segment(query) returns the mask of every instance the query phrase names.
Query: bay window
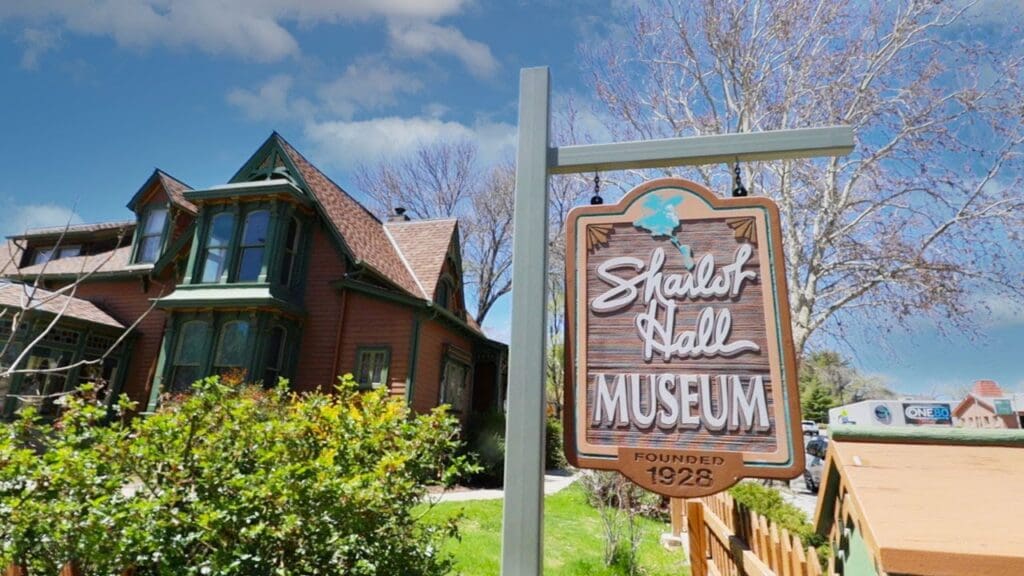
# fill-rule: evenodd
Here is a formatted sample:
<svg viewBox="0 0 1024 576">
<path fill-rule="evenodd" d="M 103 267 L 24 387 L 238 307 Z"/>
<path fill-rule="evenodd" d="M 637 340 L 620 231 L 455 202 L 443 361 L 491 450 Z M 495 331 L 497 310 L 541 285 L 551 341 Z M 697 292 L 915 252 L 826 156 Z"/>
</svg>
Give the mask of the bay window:
<svg viewBox="0 0 1024 576">
<path fill-rule="evenodd" d="M 241 282 L 256 282 L 261 274 L 269 224 L 269 212 L 265 210 L 258 210 L 247 213 L 239 253 L 236 281 Z"/>
<path fill-rule="evenodd" d="M 233 370 L 239 370 L 248 365 L 249 341 L 251 326 L 249 321 L 236 320 L 225 323 L 222 327 L 215 352 L 213 366 L 214 374 L 222 375 Z"/>
<path fill-rule="evenodd" d="M 220 281 L 227 265 L 234 228 L 235 217 L 233 213 L 223 212 L 214 216 L 210 224 L 206 242 L 201 279 L 201 283 L 216 283 Z"/>
<path fill-rule="evenodd" d="M 174 354 L 170 382 L 170 392 L 180 392 L 189 390 L 194 382 L 204 377 L 203 367 L 207 349 L 210 327 L 209 322 L 196 320 L 187 322 L 181 328 Z"/>
</svg>

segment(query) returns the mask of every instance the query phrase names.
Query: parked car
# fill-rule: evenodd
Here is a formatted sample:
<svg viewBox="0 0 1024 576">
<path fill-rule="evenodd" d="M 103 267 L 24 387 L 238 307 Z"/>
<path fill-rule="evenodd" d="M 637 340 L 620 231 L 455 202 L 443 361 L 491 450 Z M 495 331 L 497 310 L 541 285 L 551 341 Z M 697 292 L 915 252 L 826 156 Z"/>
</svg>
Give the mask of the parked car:
<svg viewBox="0 0 1024 576">
<path fill-rule="evenodd" d="M 828 438 L 824 436 L 819 436 L 810 440 L 807 444 L 805 449 L 808 456 L 804 473 L 805 484 L 808 490 L 813 493 L 817 493 L 820 487 L 824 464 L 828 448 Z"/>
<path fill-rule="evenodd" d="M 811 420 L 802 420 L 802 430 L 804 436 L 817 436 L 819 431 L 817 423 Z"/>
</svg>

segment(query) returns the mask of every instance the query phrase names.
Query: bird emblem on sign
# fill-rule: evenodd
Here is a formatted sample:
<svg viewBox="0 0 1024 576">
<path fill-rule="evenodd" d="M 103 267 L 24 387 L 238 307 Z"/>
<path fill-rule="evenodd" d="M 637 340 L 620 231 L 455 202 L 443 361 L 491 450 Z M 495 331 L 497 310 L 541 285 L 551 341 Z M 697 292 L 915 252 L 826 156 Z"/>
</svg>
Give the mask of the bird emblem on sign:
<svg viewBox="0 0 1024 576">
<path fill-rule="evenodd" d="M 684 266 L 688 271 L 695 267 L 690 247 L 679 242 L 675 235 L 675 231 L 680 225 L 680 220 L 675 208 L 684 200 L 681 196 L 670 196 L 664 197 L 652 194 L 645 199 L 641 206 L 649 212 L 633 222 L 633 226 L 649 231 L 654 238 L 665 237 L 678 249 L 682 256 Z"/>
</svg>

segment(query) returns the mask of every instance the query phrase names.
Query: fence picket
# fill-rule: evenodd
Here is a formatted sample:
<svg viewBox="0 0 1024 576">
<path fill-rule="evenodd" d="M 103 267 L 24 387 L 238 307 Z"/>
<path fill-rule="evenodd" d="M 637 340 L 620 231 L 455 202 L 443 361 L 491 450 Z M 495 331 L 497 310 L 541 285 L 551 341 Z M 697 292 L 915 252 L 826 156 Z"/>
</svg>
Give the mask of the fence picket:
<svg viewBox="0 0 1024 576">
<path fill-rule="evenodd" d="M 817 551 L 812 547 L 806 547 L 798 536 L 777 525 L 742 505 L 725 492 L 687 501 L 685 506 L 686 524 L 690 539 L 691 571 L 692 576 L 821 576 L 835 572 L 822 570 Z"/>
</svg>

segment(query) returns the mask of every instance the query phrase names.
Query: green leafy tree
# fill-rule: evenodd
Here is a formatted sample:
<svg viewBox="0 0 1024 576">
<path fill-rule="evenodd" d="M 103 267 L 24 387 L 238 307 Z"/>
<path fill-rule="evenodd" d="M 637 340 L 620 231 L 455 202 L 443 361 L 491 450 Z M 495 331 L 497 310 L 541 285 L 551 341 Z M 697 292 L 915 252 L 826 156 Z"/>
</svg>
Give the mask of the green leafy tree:
<svg viewBox="0 0 1024 576">
<path fill-rule="evenodd" d="M 445 538 L 455 535 L 454 525 L 425 524 L 411 511 L 422 501 L 428 481 L 449 481 L 473 468 L 466 457 L 458 455 L 458 422 L 442 409 L 414 417 L 403 402 L 389 398 L 384 391 L 358 392 L 350 376 L 345 376 L 336 394 L 294 395 L 284 384 L 273 390 L 227 385 L 215 377 L 196 383 L 193 393 L 170 401 L 154 415 L 97 426 L 104 412 L 86 399 L 72 398 L 61 421 L 53 426 L 37 423 L 30 413 L 14 424 L 0 427 L 0 564 L 17 562 L 35 573 L 54 573 L 66 561 L 74 561 L 83 574 L 117 574 L 131 566 L 138 575 L 182 575 L 403 574 L 428 576 L 448 573 L 452 564 L 440 549 Z"/>
<path fill-rule="evenodd" d="M 826 387 L 816 383 L 804 390 L 801 394 L 801 403 L 803 418 L 817 422 L 827 422 L 828 418 L 828 410 L 836 405 L 833 397 L 830 392 Z"/>
<path fill-rule="evenodd" d="M 896 397 L 896 393 L 887 387 L 880 378 L 860 373 L 849 361 L 837 352 L 825 350 L 814 352 L 804 357 L 801 363 L 799 382 L 802 399 L 816 386 L 825 388 L 833 400 L 833 406 L 870 399 L 888 399 Z"/>
</svg>

